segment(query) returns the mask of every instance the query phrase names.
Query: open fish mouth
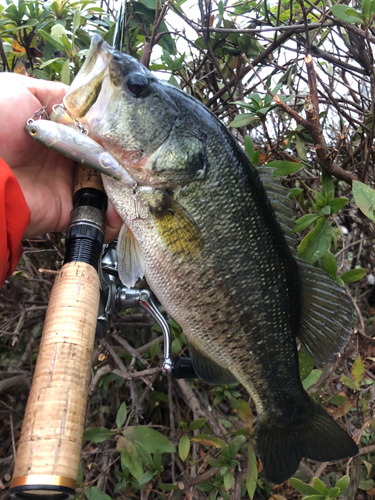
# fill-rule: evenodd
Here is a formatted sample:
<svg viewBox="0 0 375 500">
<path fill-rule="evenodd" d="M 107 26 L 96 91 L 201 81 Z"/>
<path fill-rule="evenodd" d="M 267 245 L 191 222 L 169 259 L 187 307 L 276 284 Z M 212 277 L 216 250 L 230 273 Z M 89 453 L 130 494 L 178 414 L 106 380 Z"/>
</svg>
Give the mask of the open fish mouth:
<svg viewBox="0 0 375 500">
<path fill-rule="evenodd" d="M 75 118 L 79 119 L 85 117 L 89 111 L 98 100 L 99 96 L 104 93 L 105 81 L 109 79 L 109 67 L 113 50 L 98 34 L 92 37 L 91 43 L 87 57 L 77 76 L 73 81 L 68 92 L 63 101 L 66 108 Z"/>
</svg>

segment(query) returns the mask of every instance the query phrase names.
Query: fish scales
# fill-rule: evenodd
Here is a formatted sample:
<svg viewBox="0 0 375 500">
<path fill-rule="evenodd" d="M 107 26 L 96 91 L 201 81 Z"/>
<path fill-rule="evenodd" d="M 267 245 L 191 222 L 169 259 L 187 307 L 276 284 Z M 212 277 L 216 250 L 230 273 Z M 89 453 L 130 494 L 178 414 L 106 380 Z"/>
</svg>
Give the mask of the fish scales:
<svg viewBox="0 0 375 500">
<path fill-rule="evenodd" d="M 87 59 L 64 101 L 69 112 L 80 119 L 92 137 L 113 155 L 137 184 L 136 190 L 104 175 L 103 182 L 107 193 L 126 226 L 118 245 L 120 275 L 126 285 L 133 285 L 134 276 L 145 276 L 149 285 L 167 311 L 181 326 L 188 340 L 190 352 L 196 373 L 208 383 L 230 383 L 237 379 L 249 391 L 256 405 L 258 445 L 266 477 L 279 484 L 295 472 L 302 457 L 325 461 L 340 459 L 357 454 L 357 447 L 351 439 L 304 390 L 299 375 L 296 337 L 305 335 L 308 347 L 327 355 L 327 349 L 340 349 L 350 333 L 350 301 L 337 285 L 320 276 L 323 285 L 314 285 L 312 276 L 321 272 L 295 259 L 290 250 L 271 205 L 282 205 L 278 216 L 290 234 L 288 199 L 282 187 L 267 177 L 272 192 L 269 199 L 257 171 L 224 125 L 199 102 L 173 86 L 160 82 L 134 59 L 111 48 L 95 35 Z M 331 308 L 337 307 L 343 318 L 315 330 L 315 324 L 320 322 L 325 303 L 327 317 Z M 321 330 L 333 326 L 332 342 L 325 341 Z"/>
</svg>

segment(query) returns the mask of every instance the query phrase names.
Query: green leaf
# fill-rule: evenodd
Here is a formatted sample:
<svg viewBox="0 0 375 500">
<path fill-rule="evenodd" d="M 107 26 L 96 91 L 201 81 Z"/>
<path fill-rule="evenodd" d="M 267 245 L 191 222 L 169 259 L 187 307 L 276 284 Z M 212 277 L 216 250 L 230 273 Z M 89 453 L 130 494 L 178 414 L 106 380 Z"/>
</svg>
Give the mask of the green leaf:
<svg viewBox="0 0 375 500">
<path fill-rule="evenodd" d="M 177 489 L 177 484 L 169 483 L 164 483 L 158 482 L 158 485 L 161 490 L 166 491 L 172 491 Z"/>
<path fill-rule="evenodd" d="M 231 471 L 227 471 L 224 475 L 224 487 L 226 491 L 230 491 L 228 490 L 233 486 L 234 482 L 234 478 L 232 473 Z"/>
<path fill-rule="evenodd" d="M 301 188 L 291 188 L 290 191 L 289 197 L 292 198 L 300 195 L 304 190 Z"/>
<path fill-rule="evenodd" d="M 253 157 L 253 161 L 252 162 L 255 167 L 258 165 L 260 158 L 260 151 L 258 150 L 256 151 L 255 152 Z"/>
<path fill-rule="evenodd" d="M 228 125 L 229 127 L 233 127 L 237 128 L 249 125 L 254 122 L 259 120 L 259 118 L 253 114 L 247 113 L 243 113 L 236 115 L 236 116 L 233 121 L 231 121 Z"/>
<path fill-rule="evenodd" d="M 350 479 L 349 475 L 345 475 L 336 483 L 335 487 L 339 488 L 341 494 L 347 489 L 350 483 Z"/>
<path fill-rule="evenodd" d="M 364 277 L 367 273 L 367 269 L 360 268 L 356 269 L 350 270 L 341 275 L 340 277 L 344 283 L 350 283 L 358 281 Z"/>
<path fill-rule="evenodd" d="M 324 218 L 322 218 L 317 221 L 316 225 L 302 240 L 298 248 L 297 255 L 301 258 L 312 264 L 325 255 L 326 251 L 330 249 L 332 234 L 332 223 Z"/>
<path fill-rule="evenodd" d="M 150 351 L 150 355 L 153 360 L 156 356 L 157 356 L 159 348 L 159 341 L 156 339 L 155 339 L 151 346 Z"/>
<path fill-rule="evenodd" d="M 353 380 L 358 389 L 359 389 L 363 381 L 365 373 L 365 369 L 364 365 L 360 356 L 358 356 L 356 360 L 354 362 L 352 366 L 351 373 Z"/>
<path fill-rule="evenodd" d="M 162 453 L 171 453 L 175 452 L 175 448 L 168 438 L 163 435 L 157 431 L 146 426 L 131 426 L 126 428 L 123 432 L 123 436 L 132 442 L 138 441 L 144 444 L 149 453 L 155 453 L 158 448 Z"/>
<path fill-rule="evenodd" d="M 240 419 L 244 422 L 245 422 L 248 428 L 252 430 L 253 420 L 253 414 L 250 405 L 245 401 L 241 399 L 236 400 L 238 401 L 239 405 L 237 409 L 237 414 Z"/>
<path fill-rule="evenodd" d="M 330 498 L 337 498 L 340 494 L 340 489 L 336 487 L 333 487 L 328 489 L 327 493 Z"/>
<path fill-rule="evenodd" d="M 300 377 L 302 381 L 306 379 L 308 377 L 312 370 L 314 366 L 314 361 L 312 357 L 310 356 L 305 348 L 301 348 L 298 354 L 299 364 L 299 369 Z"/>
<path fill-rule="evenodd" d="M 273 161 L 265 165 L 265 167 L 276 168 L 273 172 L 274 175 L 284 176 L 296 172 L 301 169 L 302 165 L 301 164 L 297 162 L 282 161 L 276 160 L 278 161 Z"/>
<path fill-rule="evenodd" d="M 161 465 L 162 463 L 162 455 L 160 450 L 158 448 L 155 452 L 154 457 L 154 467 L 155 471 L 160 472 L 162 472 L 163 468 Z"/>
<path fill-rule="evenodd" d="M 253 448 L 251 444 L 249 444 L 248 449 L 248 472 L 246 478 L 246 487 L 250 500 L 252 500 L 256 489 L 258 476 L 257 463 L 255 454 Z"/>
<path fill-rule="evenodd" d="M 330 215 L 331 211 L 331 207 L 328 205 L 327 205 L 320 210 L 322 214 L 326 215 Z"/>
<path fill-rule="evenodd" d="M 150 471 L 146 471 L 141 477 L 139 480 L 139 484 L 141 487 L 148 483 L 153 478 L 154 474 Z"/>
<path fill-rule="evenodd" d="M 360 20 L 359 20 L 358 16 L 352 16 L 347 13 L 348 7 L 346 4 L 337 4 L 332 6 L 331 5 L 331 10 L 334 16 L 340 20 L 350 23 L 358 23 L 362 21 Z"/>
<path fill-rule="evenodd" d="M 127 409 L 126 404 L 127 403 L 123 402 L 120 407 L 117 413 L 116 420 L 116 424 L 117 428 L 121 428 L 123 425 L 126 419 L 127 415 Z"/>
<path fill-rule="evenodd" d="M 304 483 L 298 479 L 294 478 L 290 478 L 289 481 L 293 488 L 303 495 L 312 495 L 316 494 L 316 490 L 311 486 L 307 484 Z"/>
<path fill-rule="evenodd" d="M 306 150 L 305 142 L 298 136 L 300 135 L 296 135 L 296 148 L 298 155 L 301 160 L 308 161 Z"/>
<path fill-rule="evenodd" d="M 198 434 L 191 439 L 191 441 L 200 443 L 207 446 L 213 446 L 216 448 L 223 448 L 227 446 L 225 442 L 221 439 L 204 434 Z"/>
<path fill-rule="evenodd" d="M 253 142 L 250 136 L 247 135 L 244 140 L 244 143 L 245 151 L 250 161 L 253 162 L 253 161 L 255 150 Z"/>
<path fill-rule="evenodd" d="M 117 443 L 116 449 L 121 453 L 121 458 L 124 466 L 128 468 L 131 474 L 139 481 L 143 474 L 143 466 L 135 444 L 128 439 L 120 437 Z"/>
<path fill-rule="evenodd" d="M 190 425 L 190 430 L 195 431 L 193 430 L 197 430 L 201 428 L 206 424 L 207 420 L 206 418 L 200 418 L 202 419 L 197 419 L 193 421 Z"/>
<path fill-rule="evenodd" d="M 229 455 L 232 459 L 235 458 L 239 451 L 242 445 L 246 439 L 244 435 L 239 435 L 234 438 L 228 447 Z"/>
<path fill-rule="evenodd" d="M 334 279 L 337 275 L 337 263 L 336 259 L 333 254 L 329 251 L 327 251 L 324 255 L 323 260 L 324 268 L 331 278 Z"/>
<path fill-rule="evenodd" d="M 81 14 L 79 9 L 76 9 L 74 13 L 73 20 L 73 35 L 75 35 L 76 30 L 79 28 L 81 20 Z"/>
<path fill-rule="evenodd" d="M 364 18 L 368 20 L 370 17 L 371 8 L 372 0 L 362 0 L 361 5 L 361 12 Z"/>
<path fill-rule="evenodd" d="M 222 0 L 220 0 L 218 3 L 218 9 L 220 16 L 223 16 L 224 14 L 224 8 Z"/>
<path fill-rule="evenodd" d="M 153 461 L 151 455 L 146 448 L 143 443 L 137 441 L 133 444 L 135 444 L 138 454 L 144 465 L 150 469 L 153 467 Z"/>
<path fill-rule="evenodd" d="M 303 387 L 306 391 L 307 390 L 318 381 L 323 372 L 322 370 L 317 369 L 313 369 L 306 379 L 302 381 Z"/>
<path fill-rule="evenodd" d="M 317 477 L 314 477 L 313 480 L 313 486 L 318 493 L 325 495 L 327 494 L 328 489 L 327 487 L 322 480 Z"/>
<path fill-rule="evenodd" d="M 57 49 L 62 52 L 65 52 L 65 48 L 63 44 L 59 41 L 55 39 L 42 29 L 39 29 L 39 33 L 45 41 L 49 42 L 51 45 Z"/>
<path fill-rule="evenodd" d="M 186 460 L 189 454 L 190 450 L 190 441 L 189 437 L 185 434 L 183 434 L 179 442 L 178 450 L 181 460 L 184 461 Z"/>
<path fill-rule="evenodd" d="M 307 214 L 301 217 L 295 221 L 296 223 L 293 229 L 296 233 L 304 230 L 312 224 L 312 223 L 321 218 L 321 215 L 317 213 L 313 214 Z"/>
<path fill-rule="evenodd" d="M 354 9 L 349 7 L 350 8 L 347 8 L 345 12 L 347 16 L 352 16 L 358 20 L 355 22 L 361 22 L 364 20 L 364 16 L 362 16 L 362 14 Z"/>
<path fill-rule="evenodd" d="M 354 390 L 357 390 L 358 388 L 352 379 L 346 376 L 347 375 L 342 375 L 341 377 L 341 381 L 348 387 Z"/>
<path fill-rule="evenodd" d="M 359 483 L 359 489 L 361 489 L 367 491 L 372 489 L 375 485 L 374 481 L 371 479 L 367 479 L 369 480 L 361 480 Z"/>
<path fill-rule="evenodd" d="M 303 498 L 303 500 L 327 500 L 327 499 L 326 495 L 316 494 L 312 495 L 309 495 Z"/>
<path fill-rule="evenodd" d="M 375 222 L 375 190 L 365 184 L 358 181 L 353 181 L 353 193 L 354 199 L 356 203 L 362 212 L 370 219 Z"/>
<path fill-rule="evenodd" d="M 323 171 L 321 177 L 322 184 L 325 191 L 326 198 L 327 197 L 331 194 L 333 198 L 334 191 L 334 187 L 333 180 L 330 174 L 325 171 Z"/>
<path fill-rule="evenodd" d="M 62 62 L 66 60 L 66 58 L 53 58 L 55 59 L 51 59 L 45 62 L 39 66 L 40 69 L 44 69 L 43 68 L 48 66 L 54 63 L 58 62 Z"/>
<path fill-rule="evenodd" d="M 332 214 L 336 213 L 340 210 L 345 207 L 348 202 L 348 199 L 346 198 L 334 198 L 328 203 L 331 208 L 331 210 Z"/>
<path fill-rule="evenodd" d="M 64 63 L 61 70 L 60 77 L 61 82 L 67 85 L 70 85 L 70 62 L 68 58 Z"/>
<path fill-rule="evenodd" d="M 83 440 L 91 441 L 92 442 L 96 443 L 100 443 L 105 441 L 113 437 L 116 433 L 117 432 L 101 427 L 97 427 L 93 428 L 88 428 L 84 430 L 83 436 Z"/>
<path fill-rule="evenodd" d="M 85 494 L 88 500 L 112 500 L 111 497 L 101 491 L 98 487 L 93 486 L 86 490 Z"/>
</svg>

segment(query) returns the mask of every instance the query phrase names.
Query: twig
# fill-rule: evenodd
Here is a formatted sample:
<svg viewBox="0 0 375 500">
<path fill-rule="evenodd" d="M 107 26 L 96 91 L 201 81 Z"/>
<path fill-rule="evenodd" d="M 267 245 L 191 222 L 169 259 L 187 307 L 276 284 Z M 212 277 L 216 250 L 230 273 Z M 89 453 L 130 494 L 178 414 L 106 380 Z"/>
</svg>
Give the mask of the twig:
<svg viewBox="0 0 375 500">
<path fill-rule="evenodd" d="M 220 471 L 220 467 L 212 467 L 212 468 L 196 477 L 192 478 L 191 478 L 184 483 L 183 483 L 185 491 L 189 489 L 193 486 L 195 486 L 202 483 L 206 481 L 215 475 Z"/>
<path fill-rule="evenodd" d="M 30 380 L 25 374 L 16 376 L 0 381 L 0 393 L 1 393 L 7 390 L 12 387 L 17 386 L 25 385 L 29 387 L 30 389 L 31 383 L 30 385 Z"/>
<path fill-rule="evenodd" d="M 147 68 L 149 67 L 151 53 L 154 45 L 156 41 L 156 36 L 157 36 L 160 25 L 162 22 L 168 8 L 171 2 L 167 0 L 164 4 L 161 11 L 159 16 L 155 21 L 150 39 L 150 40 L 145 43 L 140 62 L 142 64 Z M 154 14 L 157 15 L 157 10 Z"/>
<path fill-rule="evenodd" d="M 373 453 L 375 450 L 375 445 L 368 445 L 370 446 L 363 447 L 359 449 L 359 451 L 358 455 L 362 455 L 370 453 Z"/>
<path fill-rule="evenodd" d="M 162 371 L 161 367 L 156 367 L 158 368 L 152 368 L 138 372 L 128 372 L 125 374 L 120 370 L 115 369 L 112 373 L 114 373 L 127 380 L 132 380 L 132 379 L 149 377 L 150 376 L 161 373 Z M 146 384 L 150 384 L 149 380 Z"/>
<path fill-rule="evenodd" d="M 112 372 L 112 370 L 111 365 L 107 364 L 98 369 L 90 384 L 88 393 L 89 397 L 93 395 L 97 389 L 99 385 L 101 379 L 106 375 Z"/>
<path fill-rule="evenodd" d="M 121 344 L 128 352 L 130 354 L 135 358 L 139 360 L 143 364 L 148 367 L 149 363 L 143 358 L 142 357 L 137 350 L 132 347 L 127 341 L 115 333 L 114 334 L 113 332 L 112 337 L 117 340 L 117 342 Z"/>
<path fill-rule="evenodd" d="M 355 246 L 371 238 L 369 237 L 365 237 L 361 239 L 351 243 L 345 246 L 334 255 L 336 259 L 344 252 L 349 248 L 353 246 Z"/>
<path fill-rule="evenodd" d="M 15 443 L 14 434 L 13 418 L 13 415 L 11 411 L 10 414 L 10 422 L 11 434 L 13 453 L 14 458 L 16 461 L 17 455 Z"/>
<path fill-rule="evenodd" d="M 14 332 L 13 333 L 12 341 L 11 344 L 13 348 L 17 343 L 18 343 L 20 331 L 21 330 L 24 323 L 26 312 L 24 308 L 22 308 L 21 314 L 18 322 Z"/>
<path fill-rule="evenodd" d="M 223 33 L 233 33 L 244 34 L 249 33 L 260 34 L 266 32 L 284 32 L 293 31 L 293 35 L 297 32 L 302 32 L 306 30 L 305 24 L 297 24 L 289 26 L 274 26 L 272 27 L 266 26 L 259 28 L 241 29 L 213 28 L 209 28 L 205 27 L 195 28 L 197 32 L 203 32 L 205 31 Z M 329 27 L 333 26 L 333 22 L 325 22 L 323 23 L 310 23 L 306 26 L 309 31 L 322 28 L 323 27 Z"/>
</svg>

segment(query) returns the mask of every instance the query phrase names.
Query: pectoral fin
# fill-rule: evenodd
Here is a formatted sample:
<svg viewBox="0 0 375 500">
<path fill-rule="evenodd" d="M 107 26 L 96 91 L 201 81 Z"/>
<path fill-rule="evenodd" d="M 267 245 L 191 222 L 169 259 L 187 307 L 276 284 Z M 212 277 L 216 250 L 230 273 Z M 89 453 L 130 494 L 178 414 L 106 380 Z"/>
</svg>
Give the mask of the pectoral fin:
<svg viewBox="0 0 375 500">
<path fill-rule="evenodd" d="M 150 213 L 154 219 L 157 230 L 166 245 L 176 258 L 181 257 L 193 257 L 201 253 L 203 246 L 203 236 L 197 224 L 184 208 L 170 196 L 163 192 L 159 198 L 150 205 Z"/>
<path fill-rule="evenodd" d="M 189 351 L 194 369 L 199 378 L 206 382 L 206 383 L 219 385 L 224 384 L 226 385 L 236 383 L 237 381 L 233 374 L 202 353 L 193 343 L 189 342 Z"/>
<path fill-rule="evenodd" d="M 138 279 L 143 277 L 145 273 L 145 263 L 142 251 L 132 232 L 124 224 L 121 229 L 118 240 L 117 248 L 118 260 L 118 271 L 120 279 L 125 286 L 129 288 L 133 287 Z"/>
</svg>

